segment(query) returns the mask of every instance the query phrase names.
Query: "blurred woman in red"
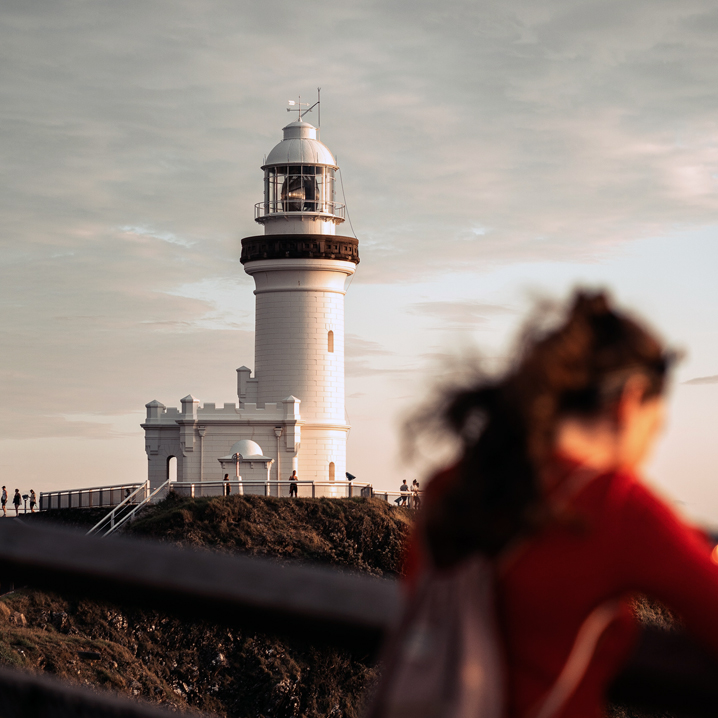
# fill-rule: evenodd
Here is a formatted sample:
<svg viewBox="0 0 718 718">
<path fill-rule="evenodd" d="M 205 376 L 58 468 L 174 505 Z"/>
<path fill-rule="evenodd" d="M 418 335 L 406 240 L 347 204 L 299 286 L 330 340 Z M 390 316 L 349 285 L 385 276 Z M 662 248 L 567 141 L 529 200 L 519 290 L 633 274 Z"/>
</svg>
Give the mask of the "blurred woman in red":
<svg viewBox="0 0 718 718">
<path fill-rule="evenodd" d="M 663 421 L 663 395 L 671 358 L 659 341 L 641 324 L 613 308 L 605 294 L 578 293 L 562 324 L 549 332 L 528 331 L 517 363 L 505 376 L 450 395 L 439 414 L 464 445 L 459 463 L 435 476 L 426 490 L 424 509 L 407 557 L 407 574 L 411 583 L 429 566 L 449 569 L 477 552 L 493 557 L 497 571 L 497 602 L 505 661 L 507 714 L 512 717 L 595 718 L 604 715 L 605 690 L 630 653 L 638 633 L 629 604 L 630 595 L 640 592 L 661 600 L 681 616 L 688 630 L 718 652 L 718 569 L 711 559 L 711 544 L 642 483 L 639 471 Z"/>
</svg>

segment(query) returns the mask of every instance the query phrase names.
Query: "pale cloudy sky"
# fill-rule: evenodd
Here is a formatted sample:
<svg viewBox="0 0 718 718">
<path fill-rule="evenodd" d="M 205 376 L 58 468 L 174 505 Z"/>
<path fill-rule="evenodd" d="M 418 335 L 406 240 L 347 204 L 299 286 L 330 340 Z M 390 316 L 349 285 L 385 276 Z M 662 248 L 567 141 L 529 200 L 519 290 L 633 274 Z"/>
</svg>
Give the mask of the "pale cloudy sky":
<svg viewBox="0 0 718 718">
<path fill-rule="evenodd" d="M 451 354 L 477 344 L 489 358 L 501 358 L 535 296 L 563 297 L 577 281 L 612 287 L 620 301 L 645 315 L 689 356 L 678 372 L 668 432 L 650 469 L 657 482 L 697 517 L 718 524 L 718 5 L 709 1 L 584 2 L 580 0 L 352 2 L 92 1 L 43 2 L 4 2 L 0 14 L 0 233 L 2 245 L 2 414 L 0 467 L 3 483 L 39 490 L 145 478 L 146 463 L 140 421 L 151 398 L 173 407 L 187 393 L 218 403 L 235 400 L 235 368 L 253 363 L 253 287 L 238 261 L 241 237 L 261 232 L 253 220 L 253 204 L 261 199 L 261 159 L 281 138 L 287 99 L 311 99 L 322 86 L 322 138 L 338 157 L 362 260 L 347 297 L 347 406 L 352 425 L 348 469 L 374 485 L 393 487 L 408 470 L 397 457 L 400 418 L 422 398 Z"/>
</svg>

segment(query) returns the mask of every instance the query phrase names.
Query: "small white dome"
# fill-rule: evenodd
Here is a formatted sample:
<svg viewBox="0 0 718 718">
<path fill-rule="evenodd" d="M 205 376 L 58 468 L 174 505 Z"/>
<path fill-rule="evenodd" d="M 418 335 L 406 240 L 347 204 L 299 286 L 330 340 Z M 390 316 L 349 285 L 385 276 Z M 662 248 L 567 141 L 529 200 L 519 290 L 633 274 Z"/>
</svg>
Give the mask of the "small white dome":
<svg viewBox="0 0 718 718">
<path fill-rule="evenodd" d="M 283 128 L 284 139 L 272 149 L 267 158 L 264 166 L 278 165 L 294 163 L 300 163 L 336 166 L 336 161 L 329 149 L 316 138 L 316 128 L 308 123 L 296 120 Z"/>
<path fill-rule="evenodd" d="M 248 459 L 252 457 L 262 457 L 263 453 L 261 447 L 255 442 L 251 440 L 241 440 L 236 442 L 235 442 L 229 452 L 229 455 L 232 456 L 237 453 L 240 454 L 243 459 Z"/>
</svg>

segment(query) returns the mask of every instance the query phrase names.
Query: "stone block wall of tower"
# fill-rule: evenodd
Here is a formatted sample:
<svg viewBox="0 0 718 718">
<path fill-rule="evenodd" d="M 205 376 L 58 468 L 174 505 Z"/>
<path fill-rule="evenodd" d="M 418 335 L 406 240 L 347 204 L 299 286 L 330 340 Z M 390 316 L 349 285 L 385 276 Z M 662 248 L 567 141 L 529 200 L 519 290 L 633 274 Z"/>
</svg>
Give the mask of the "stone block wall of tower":
<svg viewBox="0 0 718 718">
<path fill-rule="evenodd" d="M 284 291 L 261 293 L 256 296 L 255 370 L 258 381 L 258 403 L 280 401 L 288 395 L 294 395 L 302 399 L 301 411 L 304 421 L 328 421 L 345 424 L 344 385 L 344 295 L 336 292 L 311 291 Z"/>
<path fill-rule="evenodd" d="M 290 394 L 301 399 L 302 437 L 299 459 L 299 468 L 302 478 L 318 481 L 344 480 L 346 468 L 346 441 L 349 428 L 346 422 L 344 398 L 344 298 L 346 281 L 355 271 L 356 263 L 339 258 L 277 258 L 245 261 L 245 271 L 254 278 L 256 287 L 255 366 L 258 405 L 279 400 Z"/>
<path fill-rule="evenodd" d="M 302 439 L 300 452 L 299 473 L 301 479 L 321 481 L 345 481 L 347 430 L 320 428 L 314 428 L 304 425 L 302 429 Z M 333 471 L 333 476 L 329 473 Z"/>
</svg>

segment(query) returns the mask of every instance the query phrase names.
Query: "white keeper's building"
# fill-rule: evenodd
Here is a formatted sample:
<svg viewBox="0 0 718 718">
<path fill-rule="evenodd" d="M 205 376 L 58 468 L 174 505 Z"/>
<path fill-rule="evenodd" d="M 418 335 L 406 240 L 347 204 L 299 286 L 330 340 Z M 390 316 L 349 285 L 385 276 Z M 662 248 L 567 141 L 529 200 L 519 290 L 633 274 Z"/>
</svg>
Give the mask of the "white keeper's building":
<svg viewBox="0 0 718 718">
<path fill-rule="evenodd" d="M 246 365 L 236 370 L 238 402 L 216 406 L 189 395 L 181 399 L 181 408 L 168 408 L 157 400 L 146 404 L 145 438 L 150 486 L 155 489 L 169 478 L 170 459 L 177 458 L 177 480 L 184 482 L 219 481 L 227 473 L 234 480 L 238 462 L 240 476 L 246 481 L 286 480 L 294 469 L 301 480 L 336 481 L 345 480 L 348 426 L 345 410 L 344 361 L 344 298 L 347 283 L 359 262 L 357 238 L 337 235 L 337 228 L 344 220 L 344 206 L 335 202 L 335 172 L 339 169 L 331 152 L 319 141 L 317 128 L 299 119 L 283 128 L 284 139 L 270 151 L 264 165 L 264 201 L 255 205 L 255 220 L 264 227 L 264 234 L 242 239 L 241 261 L 245 272 L 254 278 L 256 302 L 254 374 Z"/>
</svg>

